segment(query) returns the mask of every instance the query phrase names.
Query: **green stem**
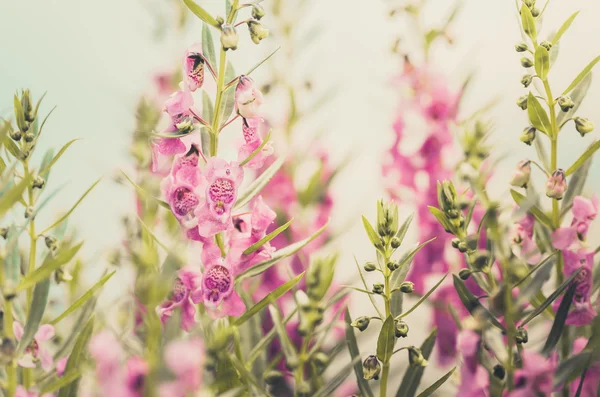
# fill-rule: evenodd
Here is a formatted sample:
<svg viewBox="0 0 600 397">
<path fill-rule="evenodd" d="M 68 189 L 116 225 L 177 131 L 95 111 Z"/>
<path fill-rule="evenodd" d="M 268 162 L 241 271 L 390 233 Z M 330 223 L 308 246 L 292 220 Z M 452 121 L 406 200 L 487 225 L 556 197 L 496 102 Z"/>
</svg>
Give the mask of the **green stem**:
<svg viewBox="0 0 600 397">
<path fill-rule="evenodd" d="M 391 293 L 390 280 L 391 272 L 386 266 L 383 270 L 384 277 L 385 293 L 385 318 L 383 321 L 392 315 L 391 310 Z M 387 389 L 390 367 L 390 363 L 388 358 L 382 364 L 382 374 L 380 384 L 380 397 L 386 397 L 387 393 Z M 386 247 L 385 264 L 389 263 L 391 258 L 391 254 Z"/>
<path fill-rule="evenodd" d="M 219 131 L 222 101 L 224 84 L 226 63 L 226 51 L 221 47 L 220 54 L 219 69 L 218 74 L 216 95 L 212 127 L 212 131 L 210 134 L 210 157 L 213 157 L 217 155 L 218 145 L 218 135 Z"/>
<path fill-rule="evenodd" d="M 15 395 L 17 383 L 16 369 L 16 365 L 13 361 L 13 363 L 7 365 L 6 368 L 7 375 L 8 381 L 8 395 L 9 397 L 13 397 Z"/>
<path fill-rule="evenodd" d="M 301 348 L 298 358 L 299 363 L 297 367 L 294 372 L 294 376 L 296 388 L 296 395 L 298 395 L 298 386 L 304 382 L 304 378 L 305 362 L 307 361 L 308 355 L 307 353 L 309 344 L 311 338 L 308 336 L 303 338 L 303 342 Z"/>
<path fill-rule="evenodd" d="M 34 218 L 30 220 L 29 227 L 30 248 L 29 255 L 28 274 L 35 270 L 36 262 L 37 239 L 36 235 L 35 222 Z M 28 188 L 28 206 L 34 209 L 35 203 L 35 199 L 33 193 L 33 187 L 31 184 Z M 27 310 L 29 311 L 31 304 L 33 293 L 33 286 L 27 290 Z M 24 163 L 25 175 L 27 175 L 30 173 L 28 161 L 27 159 Z"/>
</svg>

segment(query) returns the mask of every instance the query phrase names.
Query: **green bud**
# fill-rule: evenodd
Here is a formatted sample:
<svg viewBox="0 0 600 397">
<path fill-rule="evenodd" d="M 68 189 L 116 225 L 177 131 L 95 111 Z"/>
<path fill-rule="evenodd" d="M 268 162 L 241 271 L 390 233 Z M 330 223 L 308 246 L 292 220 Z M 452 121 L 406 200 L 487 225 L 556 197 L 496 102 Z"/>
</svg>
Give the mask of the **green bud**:
<svg viewBox="0 0 600 397">
<path fill-rule="evenodd" d="M 471 276 L 472 272 L 470 269 L 468 269 L 464 268 L 466 269 L 461 269 L 459 272 L 459 276 L 462 280 L 466 280 Z"/>
<path fill-rule="evenodd" d="M 533 79 L 533 76 L 529 74 L 522 76 L 521 83 L 525 88 L 529 86 L 531 83 Z"/>
<path fill-rule="evenodd" d="M 65 270 L 64 270 L 60 268 L 56 270 L 54 274 L 54 278 L 56 283 L 59 284 L 62 282 L 68 282 L 72 280 L 73 278 L 71 274 Z"/>
<path fill-rule="evenodd" d="M 7 366 L 13 359 L 15 354 L 16 346 L 15 342 L 11 339 L 7 338 L 3 338 L 0 347 L 0 365 Z"/>
<path fill-rule="evenodd" d="M 550 51 L 552 47 L 552 43 L 547 41 L 544 41 L 540 43 L 540 46 L 544 47 L 547 51 Z"/>
<path fill-rule="evenodd" d="M 222 47 L 225 51 L 230 50 L 236 50 L 238 46 L 239 38 L 235 27 L 229 24 L 223 24 L 222 27 L 222 31 L 220 39 Z"/>
<path fill-rule="evenodd" d="M 220 16 L 217 16 L 215 19 L 217 23 L 221 28 L 222 26 L 225 22 L 224 18 Z"/>
<path fill-rule="evenodd" d="M 528 341 L 528 335 L 527 331 L 523 328 L 519 327 L 517 330 L 517 333 L 515 337 L 517 343 L 522 344 L 526 344 Z"/>
<path fill-rule="evenodd" d="M 6 227 L 0 227 L 0 236 L 5 239 L 7 238 L 8 234 L 8 228 Z"/>
<path fill-rule="evenodd" d="M 322 352 L 317 352 L 317 353 L 313 355 L 313 361 L 321 368 L 322 368 L 326 367 L 329 363 L 329 357 L 326 353 Z"/>
<path fill-rule="evenodd" d="M 453 240 L 452 238 L 451 244 L 453 248 L 458 249 L 459 245 L 461 241 L 459 238 L 454 238 Z"/>
<path fill-rule="evenodd" d="M 534 64 L 532 60 L 526 57 L 522 57 L 520 60 L 521 66 L 525 68 L 529 68 L 533 66 Z"/>
<path fill-rule="evenodd" d="M 192 132 L 194 128 L 193 119 L 190 117 L 186 117 L 178 123 L 175 124 L 176 127 L 179 133 L 184 134 L 188 134 Z"/>
<path fill-rule="evenodd" d="M 438 183 L 437 187 L 438 195 L 438 201 L 441 208 L 443 212 L 448 213 L 452 211 L 456 211 L 457 201 L 457 193 L 454 186 L 452 182 L 446 180 Z"/>
<path fill-rule="evenodd" d="M 48 235 L 49 236 L 45 236 L 45 244 L 47 247 L 47 248 L 51 249 L 57 244 L 57 240 L 55 237 Z"/>
<path fill-rule="evenodd" d="M 401 243 L 400 239 L 396 237 L 393 237 L 391 240 L 390 244 L 392 248 L 396 249 L 400 247 Z"/>
<path fill-rule="evenodd" d="M 293 371 L 299 366 L 299 362 L 297 358 L 295 357 L 286 357 L 285 361 L 285 365 L 288 370 Z"/>
<path fill-rule="evenodd" d="M 263 27 L 259 22 L 254 20 L 251 20 L 247 23 L 250 34 L 251 39 L 255 44 L 259 44 L 261 40 L 266 39 L 269 35 L 269 30 Z"/>
<path fill-rule="evenodd" d="M 524 143 L 530 146 L 534 140 L 536 136 L 536 131 L 535 127 L 531 126 L 524 128 L 522 135 L 520 136 L 520 140 Z"/>
<path fill-rule="evenodd" d="M 488 251 L 481 250 L 476 252 L 472 260 L 472 265 L 474 269 L 478 271 L 482 271 L 486 270 L 489 265 L 489 263 L 490 255 Z"/>
<path fill-rule="evenodd" d="M 505 378 L 506 372 L 505 368 L 502 365 L 498 364 L 493 368 L 493 375 L 497 378 L 501 380 L 502 380 Z"/>
<path fill-rule="evenodd" d="M 311 299 L 315 301 L 320 301 L 327 293 L 331 285 L 333 279 L 337 257 L 336 255 L 324 258 L 317 258 L 313 260 L 308 269 L 305 276 L 307 285 L 306 292 Z"/>
<path fill-rule="evenodd" d="M 526 95 L 519 97 L 516 103 L 522 110 L 526 110 L 527 108 L 527 102 L 528 96 Z"/>
<path fill-rule="evenodd" d="M 387 267 L 390 271 L 394 271 L 398 269 L 400 265 L 398 264 L 400 263 L 393 261 L 391 261 L 387 263 Z"/>
<path fill-rule="evenodd" d="M 576 128 L 576 129 L 580 134 L 582 137 L 586 134 L 594 130 L 594 124 L 586 118 L 578 117 L 577 116 L 574 120 Z"/>
<path fill-rule="evenodd" d="M 428 361 L 424 358 L 420 349 L 414 346 L 410 346 L 408 349 L 409 358 L 409 362 L 411 366 L 416 367 L 424 367 L 428 365 Z"/>
<path fill-rule="evenodd" d="M 567 112 L 575 106 L 575 104 L 572 100 L 570 96 L 566 95 L 562 96 L 557 99 L 557 102 L 563 112 Z"/>
<path fill-rule="evenodd" d="M 361 332 L 367 329 L 370 323 L 370 318 L 365 316 L 363 316 L 355 319 L 351 324 L 351 326 L 360 330 Z"/>
<path fill-rule="evenodd" d="M 9 134 L 12 140 L 13 139 L 15 141 L 20 141 L 20 140 L 22 137 L 23 133 L 19 130 L 13 130 L 15 131 L 10 131 Z"/>
<path fill-rule="evenodd" d="M 373 293 L 378 294 L 383 294 L 384 292 L 384 284 L 380 283 L 375 283 L 372 289 Z"/>
<path fill-rule="evenodd" d="M 378 360 L 376 356 L 370 355 L 364 360 L 363 365 L 363 375 L 365 380 L 371 380 L 373 379 L 378 380 L 381 369 L 381 365 Z"/>
<path fill-rule="evenodd" d="M 531 9 L 531 13 L 534 18 L 539 16 L 540 15 L 540 11 L 539 9 L 534 7 L 534 8 Z"/>
<path fill-rule="evenodd" d="M 16 297 L 17 296 L 16 289 L 12 282 L 6 280 L 3 290 L 2 290 L 4 298 L 6 301 L 10 301 Z"/>
<path fill-rule="evenodd" d="M 45 183 L 45 179 L 42 177 L 38 175 L 36 175 L 33 181 L 33 186 L 31 187 L 40 189 L 44 187 Z"/>
<path fill-rule="evenodd" d="M 33 133 L 29 132 L 27 132 L 26 134 L 25 132 L 23 139 L 24 137 L 25 142 L 30 143 L 34 141 L 35 137 Z"/>
<path fill-rule="evenodd" d="M 529 8 L 533 7 L 535 3 L 535 0 L 522 0 L 522 3 Z"/>
<path fill-rule="evenodd" d="M 461 241 L 458 245 L 458 250 L 462 253 L 464 253 L 468 251 L 468 246 L 466 242 L 465 241 Z"/>
<path fill-rule="evenodd" d="M 312 395 L 311 391 L 311 387 L 309 383 L 305 381 L 301 381 L 300 383 L 296 384 L 296 387 L 295 387 L 297 395 L 300 397 L 309 397 Z"/>
<path fill-rule="evenodd" d="M 263 17 L 265 16 L 265 12 L 263 8 L 258 4 L 254 4 L 252 7 L 252 18 L 259 20 Z"/>
<path fill-rule="evenodd" d="M 281 380 L 283 379 L 283 375 L 284 374 L 279 371 L 273 370 L 269 370 L 271 371 L 268 371 L 264 374 L 263 379 L 267 385 L 272 385 L 277 383 Z"/>
<path fill-rule="evenodd" d="M 412 282 L 409 281 L 401 283 L 400 287 L 400 291 L 404 293 L 412 293 L 414 290 L 414 283 Z"/>
<path fill-rule="evenodd" d="M 366 272 L 371 272 L 376 270 L 377 269 L 377 265 L 375 263 L 371 262 L 367 262 L 363 267 Z"/>
<path fill-rule="evenodd" d="M 34 208 L 30 206 L 29 206 L 27 207 L 26 207 L 24 215 L 25 218 L 28 219 L 33 216 L 34 212 Z"/>
<path fill-rule="evenodd" d="M 518 52 L 524 52 L 528 50 L 528 47 L 526 43 L 525 43 L 522 42 L 515 45 L 515 50 Z"/>
<path fill-rule="evenodd" d="M 33 108 L 29 89 L 25 89 L 22 93 L 21 98 L 21 104 L 23 109 L 25 121 L 29 122 L 33 122 L 34 120 Z"/>
<path fill-rule="evenodd" d="M 403 338 L 407 337 L 409 331 L 409 327 L 407 323 L 403 321 L 399 320 L 398 320 L 396 321 L 395 322 L 395 334 L 396 338 Z"/>
</svg>

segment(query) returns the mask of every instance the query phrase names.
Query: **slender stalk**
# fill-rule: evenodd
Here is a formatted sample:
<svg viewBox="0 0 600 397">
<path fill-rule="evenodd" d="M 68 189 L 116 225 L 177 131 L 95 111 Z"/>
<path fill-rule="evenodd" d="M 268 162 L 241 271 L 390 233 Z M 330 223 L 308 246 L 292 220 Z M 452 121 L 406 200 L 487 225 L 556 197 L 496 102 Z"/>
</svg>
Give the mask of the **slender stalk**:
<svg viewBox="0 0 600 397">
<path fill-rule="evenodd" d="M 383 269 L 384 279 L 384 283 L 385 289 L 384 291 L 386 299 L 385 300 L 385 318 L 383 321 L 392 315 L 391 310 L 391 293 L 392 295 L 390 284 L 391 270 L 386 267 Z M 380 397 L 386 397 L 387 393 L 387 389 L 390 367 L 390 362 L 387 358 L 382 364 L 382 373 L 380 385 Z M 386 251 L 384 265 L 390 262 L 391 256 L 390 250 L 386 246 Z"/>
<path fill-rule="evenodd" d="M 28 274 L 34 271 L 36 266 L 37 244 L 37 239 L 35 225 L 35 217 L 29 221 L 29 228 L 30 248 L 29 253 Z M 29 185 L 28 188 L 28 206 L 34 209 L 35 203 L 35 199 L 33 193 L 33 186 Z M 33 293 L 33 286 L 27 290 L 27 305 L 26 309 L 29 311 L 31 305 Z M 24 166 L 25 176 L 30 174 L 28 159 L 24 162 Z"/>
</svg>

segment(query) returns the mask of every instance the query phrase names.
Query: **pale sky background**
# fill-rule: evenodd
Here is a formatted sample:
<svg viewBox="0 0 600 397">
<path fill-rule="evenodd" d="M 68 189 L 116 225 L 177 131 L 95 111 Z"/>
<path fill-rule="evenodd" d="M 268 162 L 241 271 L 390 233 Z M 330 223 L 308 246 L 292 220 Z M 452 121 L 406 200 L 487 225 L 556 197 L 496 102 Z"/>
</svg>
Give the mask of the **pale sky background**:
<svg viewBox="0 0 600 397">
<path fill-rule="evenodd" d="M 12 92 L 23 87 L 29 87 L 36 97 L 48 90 L 41 113 L 59 105 L 47 125 L 40 145 L 59 148 L 70 139 L 81 137 L 53 169 L 51 184 L 70 183 L 51 205 L 56 211 L 68 208 L 99 175 L 106 178 L 70 218 L 86 241 L 85 252 L 95 266 L 104 267 L 104 253 L 119 242 L 121 234 L 120 215 L 133 210 L 132 189 L 115 186 L 109 177 L 120 168 L 128 169 L 128 148 L 134 124 L 134 109 L 139 96 L 147 91 L 154 72 L 171 66 L 188 45 L 200 38 L 200 23 L 191 23 L 185 36 L 171 35 L 161 41 L 155 41 L 156 13 L 169 13 L 163 1 L 137 0 L 1 0 L 0 5 L 0 114 L 5 116 L 12 110 Z M 396 34 L 407 29 L 387 19 L 386 2 L 378 0 L 318 0 L 313 13 L 323 25 L 322 37 L 311 45 L 312 61 L 306 63 L 321 87 L 338 84 L 340 93 L 319 118 L 327 125 L 327 141 L 334 159 L 341 159 L 349 149 L 354 148 L 358 154 L 334 187 L 338 206 L 332 223 L 341 226 L 363 214 L 374 216 L 374 201 L 382 195 L 379 163 L 381 151 L 389 142 L 397 97 L 389 82 L 400 63 L 389 51 Z M 513 0 L 467 0 L 451 31 L 457 44 L 450 48 L 442 46 L 435 51 L 434 62 L 456 83 L 474 69 L 478 73 L 465 102 L 467 113 L 498 95 L 500 102 L 489 114 L 497 127 L 492 139 L 498 155 L 507 154 L 508 158 L 498 170 L 495 192 L 499 197 L 506 196 L 509 173 L 516 161 L 534 153 L 517 139 L 526 123 L 526 115 L 515 106 L 515 99 L 526 92 L 518 82 L 524 73 L 513 45 L 520 40 Z M 600 53 L 600 2 L 592 0 L 563 1 L 553 0 L 544 18 L 545 35 L 556 29 L 577 9 L 583 10 L 562 40 L 559 58 L 549 75 L 555 92 L 561 92 L 586 64 Z M 342 266 L 350 266 L 353 253 L 362 261 L 371 260 L 372 251 L 358 222 L 342 239 Z M 582 140 L 570 125 L 561 136 L 559 164 L 566 169 L 581 151 L 598 135 L 597 131 Z M 241 71 L 260 60 L 277 43 L 269 43 L 258 50 L 241 47 L 234 56 Z M 598 115 L 600 85 L 596 80 L 579 112 L 600 126 Z M 432 21 L 444 18 L 450 2 L 446 0 L 430 0 L 428 11 Z M 600 162 L 593 164 L 588 190 L 599 187 Z M 212 10 L 223 6 L 223 1 L 199 1 Z M 415 335 L 414 343 L 419 343 L 422 335 Z"/>
</svg>

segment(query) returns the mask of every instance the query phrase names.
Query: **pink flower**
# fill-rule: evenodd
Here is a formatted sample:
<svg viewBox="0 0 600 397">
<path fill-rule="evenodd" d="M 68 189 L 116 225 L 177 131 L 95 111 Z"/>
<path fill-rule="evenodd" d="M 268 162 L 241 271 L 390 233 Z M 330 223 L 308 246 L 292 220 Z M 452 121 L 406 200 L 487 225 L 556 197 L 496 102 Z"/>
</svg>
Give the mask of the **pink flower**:
<svg viewBox="0 0 600 397">
<path fill-rule="evenodd" d="M 514 254 L 520 257 L 528 263 L 533 264 L 538 263 L 541 259 L 541 253 L 533 239 L 535 219 L 531 213 L 527 213 L 524 217 L 512 226 L 510 237 L 513 243 L 512 248 Z"/>
<path fill-rule="evenodd" d="M 178 154 L 185 153 L 186 149 L 185 144 L 178 138 L 159 138 L 152 142 L 152 157 L 151 170 L 153 173 L 166 174 L 165 170 L 169 169 L 171 164 L 170 157 Z"/>
<path fill-rule="evenodd" d="M 57 360 L 55 365 L 57 376 L 63 376 L 65 371 L 68 360 L 68 357 L 64 357 L 58 360 Z"/>
<path fill-rule="evenodd" d="M 243 170 L 236 162 L 228 163 L 223 159 L 212 157 L 208 162 L 205 172 L 205 177 L 207 181 L 205 203 L 197 209 L 196 214 L 198 221 L 198 232 L 200 236 L 209 237 L 226 230 L 232 226 L 231 210 L 235 204 L 237 196 L 237 190 L 243 179 Z"/>
<path fill-rule="evenodd" d="M 100 384 L 110 383 L 111 379 L 116 379 L 121 369 L 121 360 L 123 353 L 120 343 L 112 333 L 108 331 L 102 331 L 93 337 L 90 342 L 89 347 L 90 354 L 96 364 L 96 376 Z"/>
<path fill-rule="evenodd" d="M 251 78 L 241 74 L 236 88 L 235 97 L 235 107 L 238 114 L 246 119 L 258 117 L 260 116 L 259 109 L 263 102 L 263 97 L 261 92 L 255 87 L 255 83 Z"/>
<path fill-rule="evenodd" d="M 200 203 L 201 197 L 201 193 L 197 186 L 192 185 L 188 180 L 175 181 L 172 175 L 162 180 L 161 187 L 162 193 L 176 218 L 177 218 L 184 228 L 189 229 L 196 226 L 197 221 L 195 212 Z"/>
<path fill-rule="evenodd" d="M 514 381 L 515 385 L 515 389 L 506 395 L 510 397 L 529 397 L 539 395 L 550 395 L 553 390 L 553 376 L 556 366 L 556 364 L 553 359 L 547 359 L 543 356 L 535 352 L 529 351 L 522 352 L 523 367 L 515 371 Z"/>
<path fill-rule="evenodd" d="M 531 173 L 531 161 L 527 160 L 523 160 L 518 163 L 510 181 L 510 185 L 518 187 L 526 187 L 529 182 L 530 177 Z"/>
<path fill-rule="evenodd" d="M 245 143 L 240 146 L 238 153 L 238 161 L 241 162 L 248 157 L 263 144 L 263 139 L 262 135 L 265 133 L 266 125 L 260 118 L 256 117 L 257 118 L 243 119 L 242 129 Z M 267 142 L 262 148 L 246 165 L 249 168 L 259 168 L 263 166 L 267 158 L 273 154 L 273 148 L 270 142 Z"/>
<path fill-rule="evenodd" d="M 178 271 L 178 276 L 173 283 L 173 288 L 169 299 L 160 305 L 157 309 L 157 311 L 164 325 L 176 308 L 181 308 L 181 328 L 189 332 L 196 323 L 195 316 L 196 309 L 191 299 L 192 293 L 199 288 L 200 275 L 190 270 L 182 269 Z"/>
<path fill-rule="evenodd" d="M 54 397 L 54 394 L 50 393 L 45 393 L 42 395 L 36 390 L 29 390 L 25 389 L 22 385 L 17 385 L 17 386 L 14 397 Z"/>
<path fill-rule="evenodd" d="M 126 364 L 126 377 L 125 384 L 127 389 L 132 397 L 141 397 L 143 393 L 146 376 L 148 375 L 149 371 L 149 367 L 146 361 L 139 357 L 135 356 L 129 359 Z"/>
<path fill-rule="evenodd" d="M 589 366 L 584 381 L 580 397 L 597 397 L 598 387 L 600 384 L 600 363 L 596 362 Z M 583 337 L 578 337 L 574 342 L 572 355 L 580 353 L 586 346 L 589 341 Z M 570 385 L 571 395 L 575 396 L 581 378 L 576 378 Z"/>
<path fill-rule="evenodd" d="M 599 200 L 597 196 L 593 196 L 591 200 L 580 196 L 576 196 L 573 201 L 573 207 L 572 209 L 573 219 L 570 227 L 563 227 L 556 230 L 552 233 L 552 241 L 555 248 L 563 250 L 568 249 L 586 239 L 587 234 L 590 224 L 596 218 L 598 210 Z"/>
<path fill-rule="evenodd" d="M 204 362 L 204 347 L 200 339 L 191 339 L 171 342 L 166 348 L 165 355 L 165 361 L 168 367 L 176 378 L 176 379 L 160 386 L 160 397 L 180 397 L 189 395 L 198 391 L 202 384 L 202 377 Z"/>
<path fill-rule="evenodd" d="M 189 112 L 190 107 L 194 104 L 194 101 L 190 91 L 184 90 L 180 90 L 173 93 L 165 102 L 165 110 L 173 120 L 173 124 L 179 124 L 182 120 Z"/>
<path fill-rule="evenodd" d="M 551 198 L 558 200 L 561 200 L 563 196 L 567 189 L 566 177 L 563 169 L 556 169 L 552 174 L 548 180 L 546 184 L 546 195 Z"/>
<path fill-rule="evenodd" d="M 33 340 L 26 349 L 22 357 L 18 360 L 18 364 L 22 367 L 27 368 L 35 368 L 37 361 L 40 361 L 42 367 L 45 371 L 49 371 L 53 365 L 53 359 L 51 354 L 48 350 L 44 348 L 43 343 L 50 340 L 54 337 L 54 326 L 47 324 L 43 324 L 38 330 L 35 335 Z M 13 324 L 13 331 L 17 340 L 21 340 L 24 330 L 21 324 L 15 321 Z"/>
<path fill-rule="evenodd" d="M 461 382 L 456 396 L 475 397 L 486 397 L 489 384 L 489 374 L 485 368 L 479 365 L 478 355 L 482 348 L 480 335 L 475 332 L 470 330 L 462 330 L 458 336 L 457 342 L 458 350 L 461 354 L 463 358 L 463 363 L 461 367 Z"/>
<path fill-rule="evenodd" d="M 202 43 L 196 43 L 186 50 L 183 67 L 185 84 L 190 91 L 194 92 L 203 85 L 204 77 L 205 62 L 202 53 Z"/>
</svg>

